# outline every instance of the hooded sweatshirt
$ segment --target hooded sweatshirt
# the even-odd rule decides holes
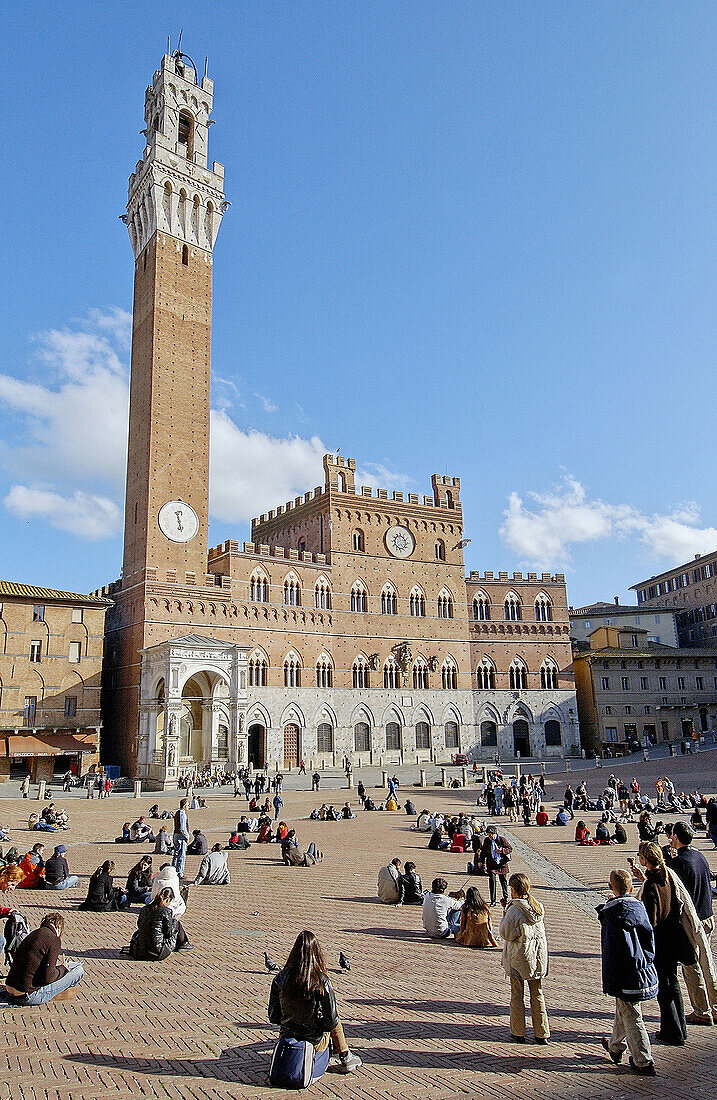
[[[649,999],[657,995],[658,980],[654,962],[655,957],[654,934],[644,904],[634,896],[627,895],[615,898],[596,908],[601,925],[602,971],[603,993],[633,1003]]]
[[[186,905],[180,891],[180,884],[178,874],[175,868],[170,865],[159,870],[152,879],[151,892],[152,901],[163,888],[170,888],[173,893],[173,899],[168,905],[175,917],[179,917],[186,911]]]
[[[544,911],[540,903],[534,900],[537,911],[533,911],[526,898],[513,898],[506,907],[499,930],[504,943],[503,948],[502,963],[507,975],[513,970],[517,971],[524,980],[533,980],[545,977],[548,971],[548,949],[543,919]]]

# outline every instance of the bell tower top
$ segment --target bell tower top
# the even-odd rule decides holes
[[[208,134],[213,103],[213,82],[206,74],[199,83],[192,61],[178,50],[163,57],[162,62],[145,94],[145,150],[129,181],[126,222],[136,259],[156,231],[163,232],[190,246],[211,253],[223,214],[228,206],[224,196],[224,167],[216,161],[208,168]]]

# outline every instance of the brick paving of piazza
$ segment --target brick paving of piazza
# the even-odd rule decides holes
[[[544,984],[553,1037],[548,1047],[510,1044],[507,1009],[509,990],[498,952],[480,952],[425,938],[419,908],[384,907],[375,900],[376,870],[394,856],[415,859],[425,885],[441,872],[454,890],[466,882],[465,856],[427,851],[428,836],[410,831],[406,814],[364,813],[351,822],[325,823],[305,820],[318,796],[285,790],[285,815],[305,845],[313,838],[326,853],[325,863],[312,868],[284,868],[276,844],[230,853],[232,886],[194,888],[183,922],[196,949],[160,964],[138,963],[118,955],[136,925],[137,906],[128,915],[78,912],[89,874],[104,858],[116,859],[118,883],[149,845],[119,846],[112,842],[125,819],[133,820],[157,799],[163,809],[177,806],[175,794],[94,801],[66,797],[72,829],[54,836],[27,832],[26,818],[38,803],[9,797],[0,800],[0,821],[12,829],[12,840],[22,852],[38,839],[67,843],[71,871],[81,874],[80,888],[64,893],[20,892],[15,896],[35,927],[42,912],[55,907],[66,912],[65,949],[82,961],[86,974],[74,1001],[35,1008],[3,1009],[0,1099],[40,1100],[144,1096],[177,1098],[282,1096],[266,1084],[274,1033],[265,1016],[271,979],[262,966],[264,949],[282,963],[298,930],[315,930],[326,950],[348,1041],[365,1063],[355,1075],[328,1074],[310,1089],[313,1096],[406,1098],[472,1095],[504,1098],[507,1090],[545,1097],[700,1096],[714,1093],[717,1076],[713,1054],[717,1028],[691,1028],[685,1050],[653,1046],[659,1081],[635,1077],[627,1067],[614,1067],[598,1043],[610,1028],[613,1002],[600,993],[599,930],[592,910],[610,867],[623,865],[636,848],[636,825],[630,825],[628,847],[580,848],[572,843],[572,830],[500,826],[515,843],[513,870],[527,870],[545,907],[552,966]],[[692,757],[611,765],[615,773],[651,786],[657,774],[670,774],[678,789],[715,790],[716,751]],[[228,794],[209,795],[207,809],[190,814],[190,827],[202,827],[211,843],[223,839],[247,803]],[[472,792],[412,788],[416,806],[457,811],[475,798]],[[602,770],[573,771],[574,783],[585,777],[592,794],[609,778],[610,764]],[[548,798],[563,794],[563,773],[548,778]],[[657,1029],[657,1003],[650,1001],[645,1013],[651,1037]],[[350,974],[338,971],[339,949],[353,961]],[[325,790],[319,799],[342,804],[342,791]],[[698,846],[717,869],[710,845],[700,838]],[[193,878],[200,857],[189,857],[186,875]],[[487,879],[470,880],[487,894]],[[584,814],[592,829],[599,815]]]

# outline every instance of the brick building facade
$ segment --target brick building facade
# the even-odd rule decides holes
[[[640,610],[662,605],[670,607],[676,611],[676,620],[680,646],[717,647],[717,550],[708,554],[698,555],[692,560],[632,586],[631,590],[636,591]]]
[[[207,138],[213,87],[206,75],[200,83],[182,55],[165,56],[146,97],[147,147],[130,181],[127,221],[136,262],[124,562],[121,580],[101,591],[114,601],[107,624],[104,703],[111,755],[153,785],[175,785],[183,768],[204,765],[294,766],[298,761],[332,764],[346,755],[363,760],[448,759],[459,750],[478,757],[563,754],[579,744],[564,576],[478,573],[465,577],[460,479],[433,475],[430,496],[356,487],[354,460],[325,455],[323,485],[253,520],[251,543],[226,542],[210,550],[207,543],[209,376],[212,250],[225,205],[222,166],[207,167]]]

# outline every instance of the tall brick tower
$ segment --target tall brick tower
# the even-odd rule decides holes
[[[223,190],[223,166],[215,162],[210,170],[207,165],[207,141],[213,97],[213,82],[205,75],[200,83],[189,58],[177,51],[165,56],[145,94],[146,148],[129,181],[126,221],[135,258],[128,464],[126,490],[123,578],[124,592],[144,581],[146,568],[175,572],[178,583],[203,581],[207,565],[209,438],[210,352],[213,247],[226,205]]]

